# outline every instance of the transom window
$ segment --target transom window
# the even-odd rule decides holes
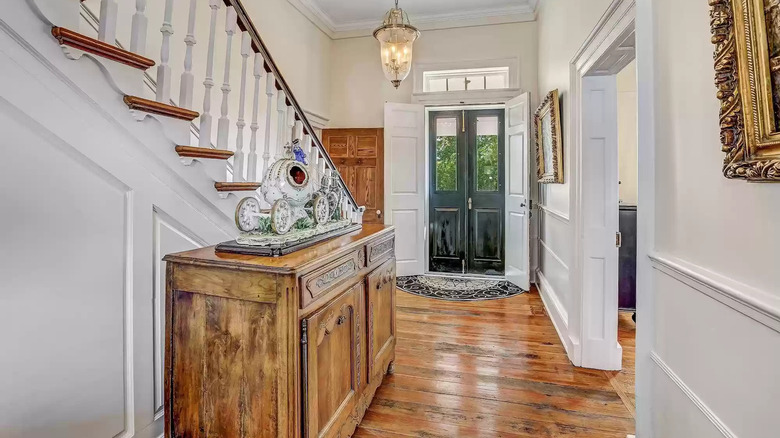
[[[423,72],[423,92],[441,92],[504,89],[509,88],[509,67],[492,67],[488,68],[482,68],[451,70],[427,71]]]

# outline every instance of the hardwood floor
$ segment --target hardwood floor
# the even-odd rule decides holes
[[[629,314],[620,317],[620,337],[624,350],[624,371],[611,373],[572,367],[538,293],[533,291],[509,299],[475,302],[449,302],[424,298],[397,291],[397,348],[394,374],[386,378],[354,436],[358,438],[377,437],[389,438],[400,437],[448,438],[461,437],[534,437],[623,438],[634,433],[633,370],[633,324]]]

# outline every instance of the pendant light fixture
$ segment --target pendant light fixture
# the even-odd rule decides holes
[[[398,0],[395,0],[395,7],[389,10],[385,16],[382,26],[374,31],[373,35],[380,43],[380,52],[383,71],[386,78],[397,88],[408,75],[411,69],[412,61],[413,44],[420,35],[419,30],[410,24],[407,14],[398,7]]]

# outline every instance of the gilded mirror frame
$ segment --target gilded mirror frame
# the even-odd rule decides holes
[[[537,175],[538,183],[563,183],[563,151],[561,129],[561,122],[559,102],[559,93],[557,89],[550,92],[536,111],[534,117],[534,124],[536,128]],[[543,119],[549,112],[551,120],[551,131],[550,136],[552,143],[551,147],[552,151],[552,169],[546,169],[542,138],[543,131],[542,124]]]
[[[720,104],[720,134],[722,149],[726,154],[722,171],[726,177],[753,181],[780,182],[780,0],[710,0],[710,21],[714,50],[715,83]]]

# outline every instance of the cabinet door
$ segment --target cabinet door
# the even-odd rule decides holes
[[[360,377],[360,331],[361,309],[363,290],[363,284],[357,284],[349,289],[322,309],[302,322],[303,341],[307,344],[303,347],[302,368],[308,374],[303,376],[304,420],[305,436],[310,438],[339,436],[344,428],[355,427],[350,424],[358,399]]]
[[[393,359],[395,343],[395,259],[391,259],[381,265],[367,277],[367,295],[368,357],[369,377],[371,383],[382,379],[387,364]]]

